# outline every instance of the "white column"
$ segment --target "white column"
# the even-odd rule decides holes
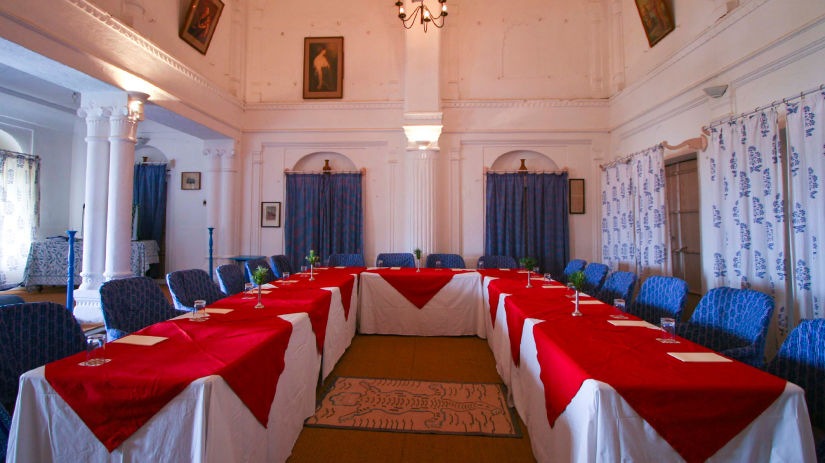
[[[219,257],[226,259],[238,254],[237,245],[237,234],[238,226],[241,220],[239,203],[236,198],[238,171],[238,160],[235,154],[237,150],[233,149],[227,151],[225,155],[221,157],[220,175],[221,189],[222,193],[220,199],[219,208],[221,220],[219,241],[221,253]]]
[[[109,196],[107,212],[106,254],[104,275],[107,280],[125,278],[133,276],[130,265],[131,249],[132,201],[133,194],[135,134],[138,120],[130,116],[128,105],[117,107],[110,119],[110,132]]]
[[[81,273],[82,283],[74,293],[76,304],[74,311],[75,317],[82,322],[98,322],[102,320],[99,289],[104,280],[107,201],[109,166],[109,122],[110,108],[90,104],[79,109],[78,115],[86,118],[87,134],[87,147],[85,189],[85,205],[83,221],[83,248]]]
[[[409,216],[409,241],[406,251],[411,251],[416,248],[421,249],[425,255],[436,251],[434,220],[435,216],[435,165],[438,149],[429,149],[423,150],[415,148],[407,151],[408,204]]]

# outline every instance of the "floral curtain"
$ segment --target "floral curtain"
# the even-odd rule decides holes
[[[0,152],[0,284],[22,282],[24,270],[31,242],[35,239],[39,222],[39,177],[40,161],[39,157],[2,150]]]
[[[665,207],[665,180],[663,156],[663,146],[659,145],[634,156],[631,162],[631,193],[634,203],[635,236],[634,240],[636,252],[635,256],[637,272],[641,280],[650,275],[670,275],[669,250],[669,237],[667,226]]]
[[[803,98],[801,102],[787,104],[787,131],[790,156],[789,163],[790,174],[789,187],[792,207],[791,214],[794,286],[794,297],[800,319],[825,318],[825,287],[821,283],[825,277],[825,260],[818,248],[825,234],[825,192],[821,187],[821,182],[825,180],[825,92],[817,92]]]
[[[621,163],[605,169],[602,173],[602,195],[601,199],[602,207],[602,263],[609,266],[612,271],[635,271],[635,256],[633,198],[631,191],[630,165],[626,163]]]
[[[713,128],[708,158],[710,207],[703,208],[703,223],[711,223],[708,254],[713,266],[704,273],[709,276],[709,288],[724,286],[755,289],[771,295],[775,302],[775,310],[768,337],[766,349],[768,356],[772,356],[787,333],[786,292],[787,258],[785,254],[785,200],[783,192],[782,157],[779,148],[776,111],[768,110]]]

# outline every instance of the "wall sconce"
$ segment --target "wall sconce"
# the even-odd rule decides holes
[[[437,149],[437,143],[443,127],[442,125],[405,125],[403,128],[409,143],[416,146],[420,150]]]
[[[140,92],[128,92],[128,102],[129,118],[135,121],[143,121],[145,118],[144,109],[144,105],[150,96],[148,94]]]

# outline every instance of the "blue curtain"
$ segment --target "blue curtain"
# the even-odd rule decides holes
[[[362,254],[363,238],[363,223],[361,174],[288,174],[286,178],[287,189],[285,211],[285,253],[295,269],[305,264],[305,257],[311,248],[320,255],[322,263],[330,254],[343,253]]]
[[[561,274],[569,258],[568,189],[567,173],[561,174],[526,174],[525,179],[525,225],[526,255],[536,258],[542,271],[557,275]]]
[[[524,174],[501,174],[487,173],[486,200],[485,255],[500,255],[513,257],[517,260],[524,255],[524,211],[523,207],[524,185]]]
[[[165,227],[167,190],[166,171],[166,164],[158,165],[151,165],[135,164],[134,169],[133,204],[137,213],[137,240],[154,240],[162,247]]]

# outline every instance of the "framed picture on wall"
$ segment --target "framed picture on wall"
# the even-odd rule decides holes
[[[206,54],[224,5],[221,0],[191,0],[189,7],[186,12],[185,19],[179,33],[180,38],[197,50],[203,54]]]
[[[261,202],[261,228],[281,228],[281,202]]]
[[[584,179],[580,178],[568,179],[569,193],[569,214],[585,214],[585,184]]]
[[[652,47],[675,28],[674,23],[665,0],[635,0],[635,1],[650,47]]]
[[[342,98],[343,93],[344,47],[343,37],[305,37],[304,42],[303,87],[303,99],[318,99],[325,98],[329,99]]]
[[[201,172],[181,172],[181,190],[201,190]]]

